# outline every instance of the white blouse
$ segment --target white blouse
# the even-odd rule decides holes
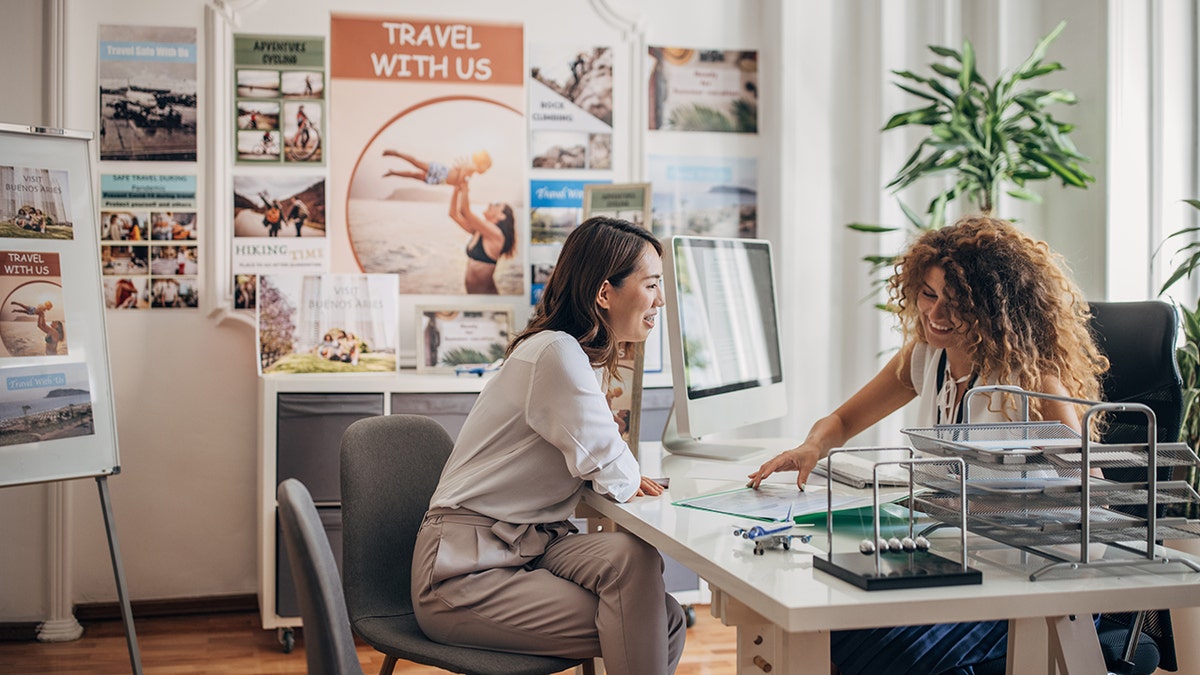
[[[600,371],[593,369],[577,340],[564,332],[544,331],[524,340],[482,390],[462,429],[429,507],[465,508],[506,523],[548,523],[569,519],[588,480],[595,491],[623,502],[632,497],[640,486],[640,468],[620,434],[602,389]]]
[[[918,396],[918,424],[954,424],[957,417],[957,407],[951,403],[948,407],[948,414],[942,415],[940,421],[938,413],[939,407],[938,370],[944,350],[931,348],[927,343],[917,342],[913,348],[910,372],[914,388]],[[964,423],[979,424],[1018,421],[1015,417],[1010,419],[1000,410],[993,410],[991,404],[991,394],[983,394],[973,397],[971,420],[964,420]],[[957,383],[955,387],[980,386],[987,384],[995,384],[977,381],[972,384],[968,382]],[[948,374],[943,379],[943,386],[950,381]],[[951,389],[947,394],[952,397],[956,394]]]

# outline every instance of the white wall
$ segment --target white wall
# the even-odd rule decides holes
[[[861,301],[870,288],[861,255],[881,250],[879,242],[845,230],[847,221],[900,222],[893,200],[881,190],[913,146],[902,132],[878,133],[889,113],[910,104],[891,83],[890,68],[920,68],[930,61],[926,43],[953,44],[968,34],[996,61],[1013,64],[1064,15],[1073,21],[1050,55],[1068,66],[1063,82],[1087,100],[1065,116],[1081,123],[1079,142],[1084,151],[1102,161],[1104,149],[1105,18],[1097,3],[1082,0],[955,2],[940,0],[817,2],[721,0],[610,0],[612,10],[639,19],[646,43],[760,49],[761,81],[760,229],[777,243],[785,336],[793,413],[782,429],[795,436],[873,374],[893,337],[880,313]],[[134,600],[252,593],[256,591],[255,530],[257,427],[256,381],[252,330],[242,322],[217,320],[206,311],[109,313],[108,326],[123,472],[110,481],[129,588]],[[515,14],[527,20],[527,42],[620,39],[620,31],[599,19],[593,3],[580,0],[456,1],[432,5],[411,0],[327,3],[317,0],[227,2],[245,7],[239,32],[324,33],[328,10],[507,19]],[[67,76],[65,127],[96,129],[95,54],[98,23],[205,26],[203,0],[45,0],[67,5]],[[47,615],[47,488],[33,485],[0,492],[0,622],[37,620]],[[1083,194],[1049,196],[1046,207],[1028,212],[1028,223],[1068,253],[1084,287],[1097,296],[1104,291],[1104,204],[1102,186]],[[68,486],[72,602],[112,601],[116,598],[93,481]],[[44,79],[35,69],[0,68],[0,121],[45,124],[40,95]],[[30,55],[41,50],[41,4],[35,0],[3,0],[0,39],[10,54],[17,43]],[[224,213],[213,208],[201,161],[201,220],[215,230]],[[220,253],[222,242],[211,236],[201,243],[207,265]],[[211,147],[213,130],[201,124],[200,146]],[[631,160],[625,177],[638,179],[638,162]],[[645,88],[634,82],[626,96]]]

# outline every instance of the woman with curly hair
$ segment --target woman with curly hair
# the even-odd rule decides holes
[[[981,215],[964,217],[952,226],[923,233],[897,261],[889,285],[889,295],[904,337],[901,349],[879,373],[831,414],[816,421],[802,444],[769,460],[748,477],[753,488],[773,472],[795,470],[801,490],[818,459],[914,399],[918,399],[919,424],[983,423],[1021,420],[1020,401],[1010,394],[983,394],[986,405],[973,401],[970,420],[964,419],[963,396],[973,386],[996,384],[1015,385],[1026,390],[1091,400],[1099,397],[1099,379],[1109,366],[1089,331],[1090,310],[1058,254],[1005,221]],[[833,661],[843,675],[863,673],[971,675],[973,664],[1005,657],[1007,621],[833,632],[831,639]],[[1061,422],[1079,431],[1082,406],[1030,397],[1030,414],[1033,419]]]

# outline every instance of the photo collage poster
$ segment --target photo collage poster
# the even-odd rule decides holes
[[[649,97],[647,101],[646,178],[653,186],[652,231],[662,239],[675,234],[752,238],[757,236],[758,161],[760,140],[758,136],[758,56],[756,51],[668,46],[649,46],[646,53]]]
[[[525,296],[526,188],[524,179],[527,164],[523,25],[452,19],[360,16],[334,13],[330,29],[330,105],[338,123],[339,144],[330,151],[331,209],[346,214],[346,230],[331,233],[332,272],[398,273],[401,294]]]
[[[312,274],[330,271],[329,246],[326,234],[326,119],[328,112],[324,37],[235,34],[233,86],[234,124],[232,143],[236,172],[233,178],[233,214],[232,269],[234,276],[234,310],[254,311],[258,292],[258,274]]]
[[[0,374],[0,447],[95,434],[87,364],[79,360],[85,350],[72,350],[69,338],[73,331],[84,329],[68,311],[65,284],[93,284],[63,269],[62,253],[81,243],[77,242],[68,171],[27,166],[0,165]],[[82,286],[72,289],[80,293]]]
[[[190,308],[198,308],[200,297],[199,271],[201,263],[196,198],[197,180],[195,175],[170,175],[102,174],[100,185],[100,258],[106,308],[116,310]]]
[[[530,46],[529,83],[529,145],[531,152],[530,215],[530,304],[537,304],[567,235],[582,221],[583,189],[587,184],[611,184],[613,164],[613,49],[607,46],[543,43]]]
[[[394,372],[398,366],[397,355],[399,343],[397,322],[398,276],[390,274],[306,274],[284,273],[259,275],[257,314],[257,337],[260,374],[285,373]]]
[[[235,136],[233,140],[236,161],[240,164],[306,163],[324,164],[323,140],[325,100],[324,39],[320,37],[298,37],[238,34],[234,36]]]
[[[195,162],[197,155],[197,35],[196,28],[100,25],[98,30],[99,144],[101,161],[168,161]]]

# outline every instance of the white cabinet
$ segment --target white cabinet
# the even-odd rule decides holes
[[[280,629],[285,649],[291,649],[291,627],[300,625],[299,608],[278,530],[275,495],[278,483],[291,476],[302,481],[311,491],[340,565],[341,533],[339,455],[341,434],[354,420],[382,414],[421,414],[436,419],[455,437],[486,380],[475,376],[396,374],[298,375],[269,375],[260,378],[259,527],[258,573],[260,611],[263,627]],[[671,399],[669,383],[658,382],[649,374],[643,397],[641,437],[647,440],[659,440]],[[681,601],[690,603],[685,591],[698,588],[698,578],[680,565],[668,560],[668,590],[677,591]]]

